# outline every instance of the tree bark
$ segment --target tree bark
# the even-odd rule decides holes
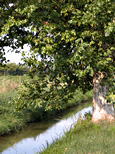
[[[107,100],[105,99],[107,91],[107,87],[106,85],[102,86],[101,85],[100,83],[102,78],[103,78],[103,74],[99,72],[100,73],[95,74],[97,73],[94,73],[93,82],[93,109],[92,122],[97,123],[101,120],[107,120],[111,122],[114,121],[115,115],[113,104],[114,103],[107,103]]]

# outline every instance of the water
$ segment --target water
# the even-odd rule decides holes
[[[66,132],[72,127],[73,127],[74,124],[78,119],[80,115],[83,119],[84,118],[84,114],[90,112],[92,113],[92,107],[87,107],[89,108],[84,108],[84,109],[78,112],[73,116],[71,116],[68,118],[63,119],[54,124],[54,122],[48,123],[47,122],[43,123],[35,123],[31,125],[25,130],[20,133],[6,137],[6,138],[4,137],[0,139],[0,145],[2,145],[2,150],[0,147],[0,154],[34,154],[39,151],[42,151],[47,145],[47,143],[50,144],[55,140],[61,138],[64,134]],[[7,144],[8,142],[8,146]]]

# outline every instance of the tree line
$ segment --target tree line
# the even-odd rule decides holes
[[[16,63],[10,63],[6,64],[2,66],[0,66],[0,75],[23,75],[28,73],[29,72],[29,68],[25,66],[14,64]]]

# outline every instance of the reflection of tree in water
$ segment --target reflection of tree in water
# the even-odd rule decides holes
[[[34,123],[36,124],[32,124],[23,130],[19,132],[15,133],[12,133],[12,134],[5,137],[1,137],[0,140],[0,152],[1,152],[5,149],[12,146],[16,143],[20,141],[21,141],[22,143],[23,139],[30,138],[34,138],[32,139],[36,140],[37,135],[43,132],[50,126],[52,125],[49,123]]]

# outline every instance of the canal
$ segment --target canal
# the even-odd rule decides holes
[[[85,114],[86,113],[91,112],[92,114],[92,107],[89,107],[88,103],[74,109],[68,110],[67,114],[61,117],[57,117],[57,119],[54,119],[50,121],[46,121],[42,122],[34,123],[31,124],[26,128],[24,130],[17,133],[14,133],[5,137],[1,137],[0,140],[0,154],[34,154],[38,152],[43,150],[47,145],[47,143],[50,144],[57,139],[60,139],[64,134],[66,132],[72,127],[73,127],[76,121],[78,120],[79,116],[83,118]]]

